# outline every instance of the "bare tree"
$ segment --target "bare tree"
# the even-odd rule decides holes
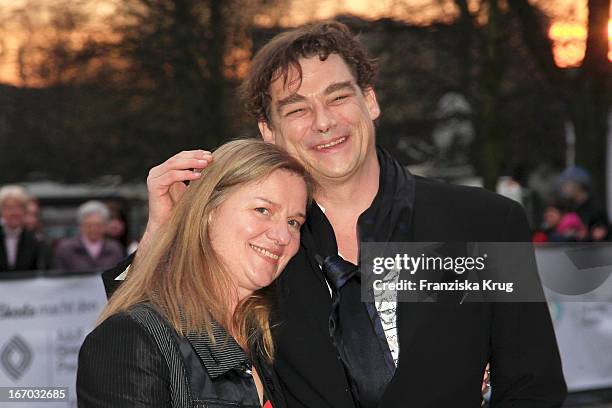
[[[610,0],[588,0],[588,17],[586,49],[584,58],[578,67],[570,69],[560,69],[555,65],[552,44],[548,36],[548,21],[543,14],[526,0],[509,0],[508,4],[520,20],[523,38],[530,50],[532,56],[567,107],[568,116],[573,124],[576,132],[576,162],[589,170],[593,176],[595,189],[602,194],[605,190],[607,126],[610,100],[610,63],[608,57],[608,23],[610,16]]]

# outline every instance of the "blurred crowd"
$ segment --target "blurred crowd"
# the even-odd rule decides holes
[[[127,219],[122,212],[108,207],[105,203],[98,201],[88,201],[79,206],[76,213],[79,234],[50,242],[44,235],[39,202],[22,187],[17,185],[6,185],[0,189],[0,271],[37,270],[53,269],[71,271],[101,270],[113,266],[136,249],[137,243],[130,241],[127,232]],[[542,188],[537,188],[538,182],[529,183],[531,191],[538,194],[540,205],[534,206],[524,199],[525,193],[520,184],[511,178],[503,178],[498,186],[498,192],[523,203],[533,223],[533,242],[591,242],[608,241],[611,237],[607,214],[604,208],[598,204],[591,191],[591,176],[582,167],[574,166],[542,183]]]
[[[23,187],[16,185],[6,185],[0,189],[0,272],[9,271],[22,271],[54,269],[68,271],[83,271],[102,270],[115,265],[135,249],[135,243],[129,242],[126,232],[127,224],[125,217],[119,211],[111,211],[107,205],[99,201],[88,201],[79,206],[76,212],[79,234],[50,242],[46,239],[40,216],[40,206],[38,200],[27,192]]]
[[[533,235],[533,242],[598,242],[610,240],[610,227],[605,209],[597,200],[592,193],[591,178],[589,173],[578,165],[567,169],[559,175],[547,200],[544,204],[540,222]]]

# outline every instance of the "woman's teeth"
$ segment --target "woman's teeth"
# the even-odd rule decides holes
[[[279,256],[270,252],[263,248],[250,244],[251,248],[252,248],[261,254],[272,259],[277,260],[279,259]]]

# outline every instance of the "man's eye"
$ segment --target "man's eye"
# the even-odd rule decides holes
[[[289,220],[288,223],[289,225],[299,230],[300,229],[302,224],[299,221],[295,220],[291,219],[293,220]]]
[[[268,208],[262,207],[258,207],[254,209],[256,210],[255,211],[260,213],[264,215],[268,215],[270,212]]]
[[[305,109],[303,108],[296,108],[298,109],[293,109],[287,112],[286,115],[287,116],[298,116],[302,115],[305,111]]]
[[[334,96],[330,102],[332,104],[337,104],[342,102],[350,96],[351,95],[345,94],[342,95]]]

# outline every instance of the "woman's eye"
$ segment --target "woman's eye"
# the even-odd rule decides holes
[[[269,209],[268,209],[264,207],[258,207],[254,209],[256,210],[255,211],[265,215],[268,215],[270,213]]]

